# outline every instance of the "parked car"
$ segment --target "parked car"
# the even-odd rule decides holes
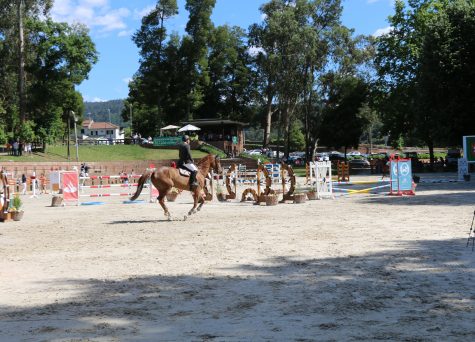
[[[343,153],[332,151],[329,155],[329,160],[333,162],[341,161],[345,161],[346,160],[344,154],[341,154]]]
[[[347,156],[361,156],[362,154],[358,151],[352,151],[348,153],[347,152]]]
[[[259,155],[263,154],[261,152],[261,150],[255,149],[256,150],[252,150],[246,151],[247,154],[252,155]]]
[[[349,162],[350,167],[355,168],[366,168],[370,167],[370,163],[367,159],[363,158],[353,158],[355,159],[350,159]]]
[[[458,164],[458,159],[462,157],[462,155],[460,149],[450,149],[447,151],[446,162],[447,166],[457,166]]]

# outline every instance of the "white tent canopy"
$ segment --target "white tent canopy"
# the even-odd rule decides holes
[[[190,124],[187,125],[179,129],[178,132],[184,132],[193,131],[197,131],[201,130],[200,128]]]
[[[171,130],[181,128],[178,126],[173,125],[169,125],[160,129],[163,130]]]
[[[168,130],[174,130],[179,128],[179,126],[171,125],[169,125],[160,129],[160,136],[163,136],[163,131]]]

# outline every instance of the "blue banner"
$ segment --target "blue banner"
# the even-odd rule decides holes
[[[399,161],[398,164],[398,174],[399,190],[402,191],[411,191],[412,189],[412,175],[411,160]]]
[[[412,171],[411,160],[394,160],[390,162],[391,192],[406,191],[412,191]]]

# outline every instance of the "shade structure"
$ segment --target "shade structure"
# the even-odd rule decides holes
[[[163,136],[163,131],[172,130],[178,129],[180,127],[178,126],[173,125],[169,125],[160,129],[160,136]]]
[[[197,131],[201,130],[200,128],[190,124],[187,125],[179,129],[178,132],[184,132],[193,131]]]
[[[178,126],[173,125],[169,125],[160,129],[163,130],[169,130],[181,128]]]

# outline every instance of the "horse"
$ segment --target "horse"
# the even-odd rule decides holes
[[[192,190],[190,190],[189,184],[189,177],[183,176],[180,174],[179,170],[172,167],[161,166],[154,171],[147,170],[139,179],[137,189],[135,193],[129,200],[133,201],[138,198],[143,188],[146,181],[150,178],[152,183],[159,191],[159,195],[157,198],[160,204],[169,220],[171,220],[171,215],[164,201],[167,194],[173,187],[183,190],[191,192],[194,200],[194,204],[192,208],[188,213],[189,216],[201,210],[205,200],[202,194],[205,188],[205,179],[210,171],[210,170],[214,170],[214,172],[220,174],[222,170],[219,156],[209,154],[201,159],[197,164],[197,167],[199,171],[196,178],[199,185]]]

